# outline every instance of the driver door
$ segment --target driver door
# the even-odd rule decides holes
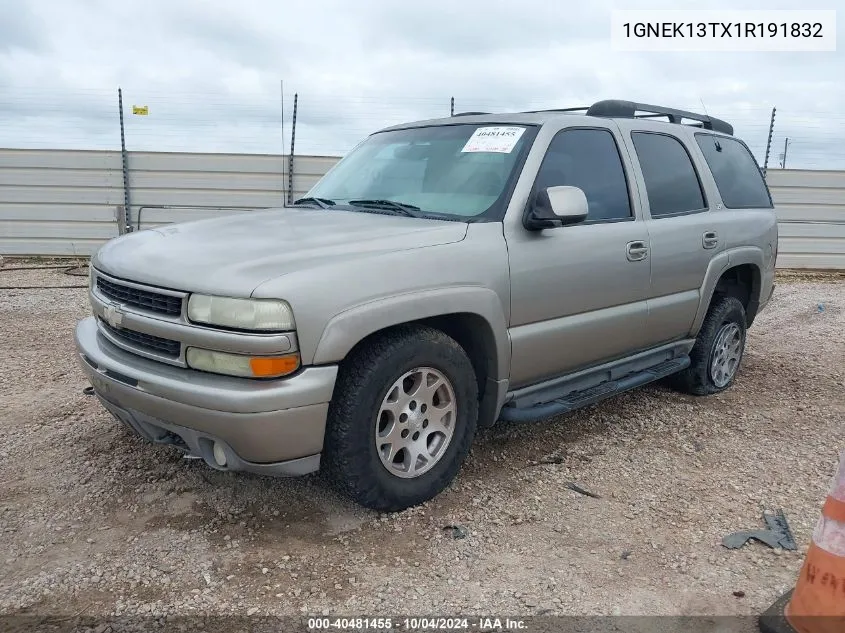
[[[585,192],[589,206],[588,219],[578,224],[536,231],[525,230],[521,218],[509,217],[505,224],[511,275],[511,328],[512,354],[510,388],[517,388],[625,356],[644,347],[646,339],[647,301],[650,288],[649,234],[637,205],[630,163],[616,127],[595,126],[587,128],[564,128],[556,133],[549,144],[528,199],[529,205],[540,188],[562,185],[579,187]]]

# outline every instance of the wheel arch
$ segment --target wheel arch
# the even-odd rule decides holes
[[[701,288],[699,306],[691,331],[692,335],[697,335],[709,308],[715,296],[734,296],[742,303],[746,313],[746,326],[751,327],[760,305],[764,256],[762,249],[754,247],[744,247],[721,253],[711,261]]]
[[[761,284],[761,271],[752,263],[743,263],[732,266],[724,271],[717,282],[712,296],[722,295],[735,297],[741,302],[746,314],[746,326],[749,328],[755,317],[759,304]]]
[[[467,354],[476,373],[480,401],[479,410],[479,426],[486,426],[495,421],[507,390],[510,359],[510,345],[505,314],[499,296],[492,290],[475,286],[422,291],[384,298],[354,307],[335,316],[326,326],[315,351],[313,364],[340,363],[356,349],[395,327],[411,325],[427,326],[440,330],[457,341]]]

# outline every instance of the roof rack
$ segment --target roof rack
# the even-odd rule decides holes
[[[468,112],[464,112],[456,113],[452,115],[453,117],[466,116],[483,115],[487,115],[492,114],[488,112],[472,111],[466,111]]]
[[[590,116],[613,118],[654,118],[667,117],[670,123],[681,124],[683,119],[697,121],[696,127],[702,128],[733,135],[733,126],[725,121],[706,115],[664,107],[621,100],[603,100],[595,103],[587,109],[586,114]]]
[[[589,108],[589,106],[582,107],[559,108],[553,109],[547,109],[528,111],[524,112],[528,114],[547,112],[574,112],[587,111]]]
[[[611,118],[641,118],[646,119],[667,117],[669,123],[682,124],[684,119],[697,122],[688,125],[733,135],[733,126],[725,121],[714,117],[676,109],[621,100],[606,100],[597,102],[590,106],[526,111],[526,113],[557,112],[583,112],[588,116]]]

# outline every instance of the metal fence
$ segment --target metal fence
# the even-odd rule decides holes
[[[767,181],[775,203],[779,224],[779,241],[778,268],[791,268],[845,269],[845,171],[787,170],[770,170],[767,174]]]
[[[0,149],[0,255],[88,255],[107,239],[118,235],[126,223],[135,229],[282,204],[287,192],[288,158],[278,155],[129,152],[128,186],[131,206],[125,214],[121,152],[114,151],[37,150]],[[788,268],[826,268],[845,269],[845,171],[769,170],[767,178],[776,204],[780,231],[779,267]],[[293,197],[301,196],[337,161],[336,157],[296,156],[293,173]]]
[[[0,254],[87,255],[105,240],[118,235],[117,208],[124,202],[120,152],[19,150],[0,150]]]
[[[122,137],[129,151],[208,152],[263,154],[289,153],[296,117],[295,152],[302,155],[342,155],[368,134],[391,125],[470,111],[499,113],[586,106],[602,98],[616,96],[633,98],[637,95],[577,94],[560,82],[521,82],[518,90],[504,81],[495,93],[475,93],[470,84],[455,92],[418,92],[413,86],[376,82],[364,91],[347,92],[338,81],[318,82],[300,91],[295,82],[276,80],[260,72],[261,77],[234,85],[209,78],[163,89],[147,84],[124,86],[123,90],[90,86],[45,85],[19,77],[0,90],[0,137],[4,146],[32,149],[120,150]],[[768,141],[772,141],[767,166],[806,169],[845,169],[845,119],[833,101],[818,100],[816,107],[779,107],[772,123],[773,105],[764,96],[741,93],[722,94],[704,108],[699,98],[684,91],[649,87],[647,102],[663,102],[683,110],[706,110],[733,125],[736,135],[747,143],[760,164],[764,163]],[[297,117],[294,113],[294,99],[298,99]]]
[[[128,187],[131,206],[125,210],[121,153],[117,151],[33,150],[0,149],[0,255],[88,255],[107,239],[117,236],[127,224],[134,230],[164,223],[178,222],[282,204],[288,189],[288,158],[279,155],[128,152]],[[336,157],[296,156],[292,181],[293,197],[301,196],[337,161]]]

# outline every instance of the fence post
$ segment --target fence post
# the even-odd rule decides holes
[[[762,171],[765,179],[767,172],[767,167],[769,158],[774,126],[776,108],[772,108],[768,137],[766,148],[764,163]]]
[[[123,216],[124,222],[124,232],[132,232],[131,220],[130,193],[128,175],[128,159],[125,140],[124,116],[122,94],[122,90],[119,86],[118,91],[118,97],[121,145],[122,168],[123,178],[124,200],[124,212]]]
[[[291,204],[293,200],[293,181],[294,159],[295,137],[296,120],[298,101],[298,93],[294,93],[294,99],[292,117],[292,122],[291,143],[288,166],[288,185],[287,200],[288,204]]]
[[[284,84],[283,80],[280,80],[280,94],[281,116],[281,148],[282,170],[282,206],[284,206],[287,198],[284,190],[285,188],[285,169],[284,152],[285,142],[284,119]]]

